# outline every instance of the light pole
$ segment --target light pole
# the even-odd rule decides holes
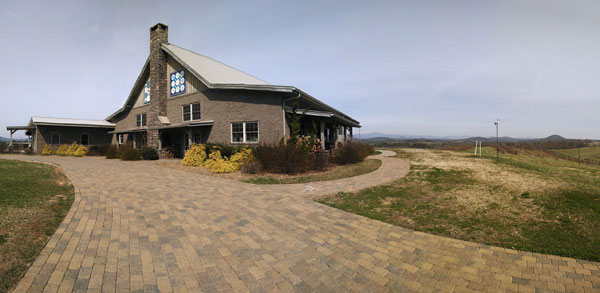
[[[500,120],[498,118],[494,123],[496,127],[497,141],[496,147],[497,149],[497,162],[499,162],[499,134],[498,136],[499,132],[498,133],[499,124]]]

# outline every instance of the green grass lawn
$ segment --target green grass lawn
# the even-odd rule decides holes
[[[571,149],[562,149],[552,150],[554,151],[571,157],[575,159],[579,158],[578,157],[578,152],[580,151],[581,160],[582,159],[593,159],[600,160],[600,146],[596,146],[594,147],[584,147],[579,149],[575,148]]]
[[[410,160],[411,170],[409,174],[391,184],[371,188],[355,193],[342,193],[318,200],[325,204],[374,219],[417,230],[455,238],[522,250],[600,261],[600,180],[600,167],[547,157],[543,158],[524,154],[514,155],[502,154],[499,164],[495,163],[495,151],[491,148],[483,148],[483,158],[474,158],[470,152],[401,149],[398,156]]]
[[[73,201],[73,187],[65,176],[55,167],[43,164],[30,163],[8,160],[0,160],[0,292],[9,291],[15,286],[29,266],[40,252],[45,244],[66,215]]]
[[[291,176],[283,176],[280,178],[276,178],[270,175],[243,180],[244,182],[256,184],[286,184],[305,183],[319,181],[327,181],[356,176],[372,172],[378,169],[381,165],[381,160],[368,159],[363,162],[341,166],[339,166],[330,171],[318,174]]]

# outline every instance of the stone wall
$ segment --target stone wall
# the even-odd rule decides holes
[[[160,122],[158,116],[162,116],[166,115],[167,85],[167,66],[166,53],[161,49],[162,44],[168,43],[168,26],[159,23],[150,28],[150,55],[149,59],[150,83],[150,111],[148,114],[148,127],[155,127],[160,126]],[[148,145],[158,148],[159,142],[158,130],[152,130],[147,133]]]

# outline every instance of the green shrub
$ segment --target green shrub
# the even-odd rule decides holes
[[[119,158],[119,151],[116,145],[112,145],[112,144],[108,146],[106,153],[106,158],[109,159],[114,159]]]
[[[143,146],[141,149],[141,154],[143,159],[146,160],[158,160],[159,158],[157,150],[155,148],[148,146]]]
[[[123,144],[125,145],[121,145],[119,149],[120,159],[124,161],[133,161],[140,160],[141,158],[141,151],[137,149],[133,148],[132,144]]]
[[[367,156],[371,155],[374,151],[373,147],[368,144],[351,141],[346,141],[348,142],[343,143],[334,157],[334,161],[339,164],[348,164],[357,163],[363,161]]]
[[[0,142],[0,154],[4,154],[7,150],[7,144],[3,142]]]

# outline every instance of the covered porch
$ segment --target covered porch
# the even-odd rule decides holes
[[[137,129],[131,129],[119,131],[111,131],[107,133],[116,135],[116,144],[118,145],[127,144],[131,144],[135,149],[140,149],[147,144],[147,129],[143,128]]]
[[[210,120],[211,121],[197,121],[193,122],[159,126],[160,127],[149,128],[149,130],[158,131],[159,141],[158,149],[161,157],[167,157],[167,153],[171,153],[172,156],[176,158],[183,158],[183,157],[192,144],[206,144],[212,128],[214,121]]]
[[[353,128],[357,128],[362,127],[357,122],[337,114],[332,111],[326,111],[312,110],[310,108],[297,109],[295,114],[302,116],[301,123],[301,129],[299,135],[304,136],[309,136],[314,135],[321,141],[321,149],[330,151],[337,148],[346,141],[353,139]],[[286,119],[287,125],[290,125],[290,115],[295,110],[291,107],[285,107]]]
[[[36,130],[35,126],[8,126],[5,128],[9,131],[10,135],[9,138],[8,151],[14,151],[15,149],[15,144],[22,145],[24,149],[26,145],[26,148],[30,149],[32,148]],[[17,144],[13,139],[13,135],[18,131],[25,131],[26,136],[27,134],[27,139],[26,144],[24,143],[20,140]]]

